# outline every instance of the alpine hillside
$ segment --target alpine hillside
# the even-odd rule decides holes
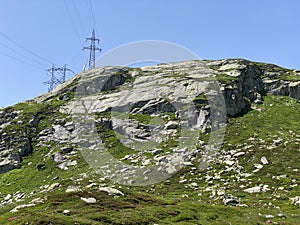
[[[227,59],[177,62],[137,68],[108,66],[81,72],[51,92],[12,106],[0,109],[0,224],[62,224],[113,224],[117,225],[150,224],[215,225],[268,224],[295,225],[300,224],[300,87],[300,71],[281,67],[271,64],[254,62],[242,59]]]

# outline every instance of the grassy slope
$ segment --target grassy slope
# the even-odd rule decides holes
[[[295,142],[299,138],[300,104],[294,100],[286,97],[266,96],[263,105],[256,105],[261,111],[253,110],[242,117],[229,119],[223,150],[224,155],[227,151],[240,149],[246,152],[245,156],[239,158],[239,164],[243,166],[243,172],[253,172],[253,163],[259,163],[261,156],[266,156],[270,163],[261,170],[245,180],[237,180],[235,171],[223,172],[220,178],[209,181],[205,180],[205,173],[197,171],[193,172],[187,167],[168,181],[149,187],[117,187],[126,195],[119,197],[108,196],[105,192],[100,192],[95,188],[87,189],[77,193],[65,193],[66,188],[70,185],[79,185],[83,187],[91,182],[111,184],[107,181],[100,181],[98,175],[92,173],[80,155],[76,156],[79,165],[67,171],[58,170],[51,160],[46,161],[46,169],[41,171],[36,170],[36,165],[43,160],[42,158],[50,149],[46,147],[37,147],[34,155],[24,158],[23,167],[0,176],[0,200],[8,194],[20,191],[28,194],[35,190],[35,195],[25,202],[37,197],[46,197],[40,192],[39,186],[58,182],[62,185],[59,189],[51,193],[47,193],[47,199],[45,203],[33,207],[22,209],[17,213],[8,212],[14,205],[6,206],[0,210],[0,224],[23,224],[28,221],[32,224],[87,224],[223,224],[265,224],[266,220],[265,215],[270,213],[276,217],[272,220],[281,224],[297,224],[300,219],[300,208],[291,205],[289,198],[299,195],[299,187],[292,185],[299,182],[299,173],[294,171],[299,168],[299,143]],[[238,197],[243,204],[247,204],[249,207],[226,206],[222,203],[222,199],[212,195],[211,191],[205,191],[211,187],[218,188],[223,187],[227,193]],[[267,184],[274,188],[264,193],[250,194],[243,192],[242,184],[248,187],[255,186],[261,184]],[[225,164],[214,164],[207,173],[212,175],[217,174],[224,170]],[[97,204],[87,204],[79,199],[83,197],[94,197],[98,200]],[[273,145],[273,139],[283,139],[273,150],[267,147]],[[198,182],[198,191],[185,185],[192,182]],[[183,185],[177,182],[183,177],[190,181]],[[70,210],[72,215],[66,216],[61,212],[66,209]],[[273,176],[288,175],[286,178],[277,180]],[[276,215],[282,212],[287,218],[281,218]],[[90,174],[88,178],[81,178],[83,173]],[[278,190],[278,186],[285,186],[285,190]],[[60,177],[55,181],[51,180],[56,176]],[[249,145],[253,146],[245,151],[245,149]],[[8,220],[13,217],[13,222]],[[258,139],[264,139],[264,143]]]

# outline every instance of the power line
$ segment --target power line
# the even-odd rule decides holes
[[[12,48],[7,46],[0,42],[0,45],[19,55],[25,58],[38,64],[44,67],[46,65],[44,64],[43,64],[34,59],[30,58],[23,54],[17,51]]]
[[[80,24],[81,29],[83,34],[85,34],[85,31],[84,26],[82,22],[81,17],[79,13],[78,8],[77,8],[75,0],[72,1],[73,5],[74,9],[75,9],[76,17],[76,19],[77,17]]]
[[[10,55],[4,52],[0,51],[1,54],[13,59],[22,63],[26,65],[28,65],[35,68],[39,70],[44,70],[30,63],[28,63],[20,59]]]
[[[95,20],[93,9],[91,0],[89,0],[89,5],[92,18],[92,19],[94,26],[94,27],[96,31],[96,33],[98,33]]]
[[[72,15],[71,12],[70,8],[66,0],[64,0],[65,6],[66,6],[69,17],[74,31],[80,43],[81,42],[81,38],[82,39],[75,25],[75,23]]]
[[[48,63],[54,64],[52,62],[48,60],[43,57],[42,57],[30,50],[26,48],[11,38],[7,35],[0,31],[0,34],[8,40],[12,42],[16,45],[21,48],[25,51],[36,57],[37,57],[42,60]]]

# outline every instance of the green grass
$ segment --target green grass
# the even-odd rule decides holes
[[[288,72],[286,73],[285,73],[277,77],[277,79],[287,81],[293,82],[297,82],[300,81],[300,76],[298,75],[294,75],[296,74],[292,72]]]
[[[237,79],[239,78],[235,77],[225,74],[218,74],[217,73],[216,78],[221,84],[233,84],[235,80],[236,81],[239,80]]]
[[[140,123],[146,124],[150,124],[151,120],[154,118],[147,114],[129,114],[129,119],[132,119],[138,121]]]
[[[253,65],[257,66],[263,71],[275,72],[280,73],[285,72],[289,72],[292,70],[285,68],[272,64],[265,63],[259,62],[250,62],[250,65]]]
[[[196,108],[200,108],[204,106],[207,106],[209,103],[207,98],[205,94],[203,93],[199,94],[201,95],[196,96],[196,97],[193,101],[194,105],[195,103]]]
[[[300,81],[300,76],[297,75],[290,69],[285,68],[277,66],[277,65],[262,63],[256,62],[251,64],[258,66],[263,72],[270,72],[275,73],[274,76],[273,76],[269,78],[282,80],[286,81],[295,82]]]

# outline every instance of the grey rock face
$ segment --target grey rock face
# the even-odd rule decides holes
[[[289,84],[289,96],[291,97],[299,100],[300,98],[300,82],[293,82]]]
[[[131,139],[138,142],[151,141],[153,145],[150,151],[162,151],[156,144],[165,141],[171,137],[178,137],[178,130],[186,126],[205,133],[223,127],[226,121],[219,116],[223,113],[229,116],[239,116],[251,108],[252,103],[262,103],[264,93],[288,96],[300,100],[300,81],[283,80],[282,77],[292,74],[298,75],[300,73],[272,65],[256,63],[240,59],[229,59],[227,60],[205,61],[191,61],[150,66],[139,69],[109,66],[80,73],[65,83],[57,87],[50,93],[35,98],[34,102],[49,104],[56,98],[65,101],[65,105],[56,110],[70,118],[70,114],[79,113],[102,113],[117,112],[130,115],[143,115],[141,120],[147,116],[150,121],[141,121],[137,118],[118,119],[111,115],[107,117],[99,116],[94,122],[119,133],[122,137],[120,141],[128,146]],[[32,142],[40,146],[50,147],[48,143],[53,141],[58,149],[51,149],[48,156],[57,162],[59,168],[67,170],[69,166],[77,166],[72,157],[72,152],[76,150],[76,144],[88,142],[83,138],[76,137],[77,133],[73,121],[51,120],[52,124],[41,130],[39,128],[43,118],[38,116],[44,112],[31,115],[28,121],[22,121],[19,117],[23,111],[8,109],[0,109],[0,174],[20,167],[23,156],[29,155],[34,151]],[[218,100],[218,94],[224,96],[225,106],[223,110],[222,103]],[[145,164],[151,164],[149,160],[145,158],[140,159]],[[75,92],[75,100],[68,95]],[[221,119],[217,122],[212,120],[212,117]],[[13,130],[18,126],[23,128],[19,130]],[[215,78],[219,81],[216,87]],[[180,121],[183,116],[185,120]],[[29,126],[20,126],[26,124]]]

